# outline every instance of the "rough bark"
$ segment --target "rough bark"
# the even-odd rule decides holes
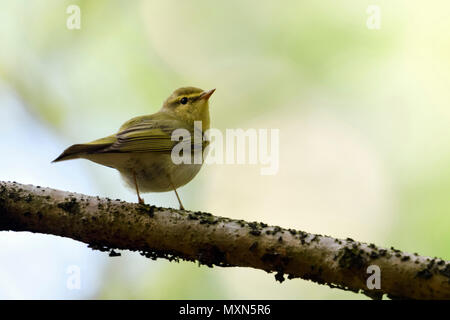
[[[110,255],[117,255],[116,249],[125,249],[139,252],[146,257],[154,259],[159,258],[194,261],[210,266],[230,267],[234,266],[255,268],[275,273],[275,278],[280,282],[287,278],[300,278],[342,289],[365,293],[373,298],[380,298],[385,294],[394,298],[429,299],[450,299],[450,261],[401,252],[393,248],[387,249],[349,239],[341,239],[253,222],[214,216],[208,213],[161,208],[90,196],[11,182],[0,182],[0,231],[28,231],[67,237],[86,243],[92,248],[110,252]],[[371,289],[367,288],[367,279],[372,275],[366,271],[370,265],[379,266],[381,273],[381,289]]]

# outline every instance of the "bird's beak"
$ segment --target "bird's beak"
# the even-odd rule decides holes
[[[203,99],[208,100],[213,93],[214,93],[216,89],[211,89],[213,90],[205,91],[200,95],[200,99]]]

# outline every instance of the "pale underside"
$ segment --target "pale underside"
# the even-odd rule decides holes
[[[144,153],[125,153],[89,154],[82,156],[84,158],[103,165],[117,169],[126,183],[131,188],[135,189],[134,180],[135,173],[139,191],[144,193],[151,192],[163,192],[170,191],[185,185],[195,177],[203,164],[176,164],[172,161],[170,153],[150,152]]]

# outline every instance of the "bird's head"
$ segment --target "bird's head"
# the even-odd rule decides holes
[[[209,106],[208,100],[213,93],[214,93],[215,89],[207,91],[193,87],[183,87],[174,91],[165,101],[160,111],[169,113],[181,120],[193,124],[194,121],[202,121],[202,127],[204,131],[210,128]]]

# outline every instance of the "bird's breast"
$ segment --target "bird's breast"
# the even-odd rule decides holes
[[[140,191],[145,192],[161,192],[170,191],[174,188],[178,188],[190,182],[197,174],[201,168],[202,164],[175,164],[171,159],[170,154],[152,153],[146,153],[138,155],[133,155],[133,158],[128,161],[123,168],[117,168],[120,172],[125,181],[129,187],[134,188],[134,178],[133,174],[135,174],[138,185]]]

